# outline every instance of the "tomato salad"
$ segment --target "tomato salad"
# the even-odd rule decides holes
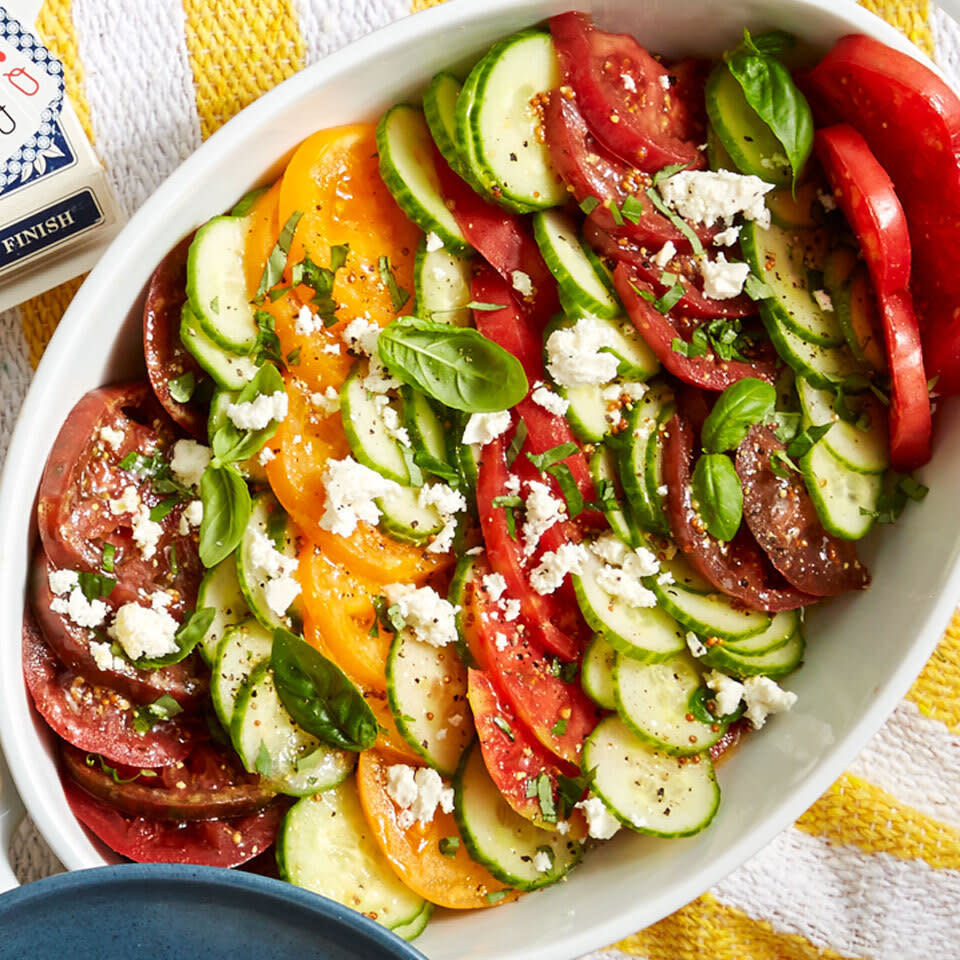
[[[796,77],[787,66],[794,39],[780,32],[745,38],[716,61],[665,61],[575,12],[495,43],[463,80],[441,72],[423,93],[422,105],[396,104],[379,122],[319,131],[297,148],[280,179],[183,239],[156,269],[146,295],[142,334],[149,381],[100,387],[80,400],[59,433],[39,487],[39,540],[23,637],[24,677],[38,711],[59,738],[64,791],[78,819],[112,850],[127,858],[238,866],[273,848],[281,877],[348,904],[410,938],[424,929],[433,907],[486,908],[560,880],[589,844],[626,828],[665,838],[707,828],[721,800],[713,763],[743,735],[797,699],[779,684],[805,657],[804,608],[871,583],[855,542],[926,492],[910,473],[930,457],[932,405],[925,364],[954,386],[955,291],[942,261],[960,199],[953,196],[960,103],[924,66],[865,37],[844,37],[817,66]]]

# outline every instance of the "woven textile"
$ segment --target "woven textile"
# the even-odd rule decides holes
[[[661,922],[591,956],[591,960],[710,958],[714,960],[799,960],[813,957],[882,960],[960,960],[960,617],[956,616],[933,657],[885,727],[826,794],[770,846],[707,894]],[[187,155],[231,116],[275,84],[347,42],[394,19],[435,4],[430,0],[383,0],[46,0],[38,25],[44,41],[66,64],[67,90],[107,170],[125,212],[130,215]],[[32,371],[80,281],[74,281],[0,315],[0,460]],[[955,77],[960,75],[960,29],[924,0],[864,0],[868,8],[892,22]],[[19,873],[25,881],[60,868],[28,823],[14,842]],[[144,64],[163,64],[163,69],[143,69]]]

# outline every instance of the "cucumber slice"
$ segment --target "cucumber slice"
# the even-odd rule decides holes
[[[402,423],[408,434],[418,463],[427,470],[432,472],[430,464],[434,463],[445,475],[454,469],[448,464],[447,441],[448,427],[441,420],[436,410],[426,396],[408,385],[404,385],[400,391],[402,410]]]
[[[249,617],[250,613],[238,580],[236,560],[231,555],[206,572],[198,590],[196,608],[200,609],[206,607],[213,607],[216,611],[214,618],[199,644],[199,650],[206,663],[213,665],[221,642],[227,628]]]
[[[419,109],[409,104],[397,104],[385,113],[378,124],[376,135],[381,178],[404,213],[426,233],[433,233],[441,239],[445,247],[455,253],[465,253],[472,249],[462,233],[454,216],[444,202],[434,166],[433,141],[423,114]]]
[[[408,941],[412,941],[421,934],[426,927],[433,912],[433,904],[429,902],[425,902],[424,906],[420,913],[414,919],[408,923],[393,927],[392,932],[398,936]]]
[[[774,615],[767,630],[753,636],[736,641],[728,641],[723,644],[725,649],[734,653],[738,656],[760,656],[774,651],[787,644],[792,637],[800,629],[800,617],[796,611],[782,611]]]
[[[833,535],[850,540],[861,539],[874,524],[874,514],[883,489],[883,474],[856,472],[839,459],[822,439],[812,447],[799,461],[805,484],[825,528]]]
[[[477,556],[465,554],[458,559],[448,590],[447,600],[456,608],[455,619],[458,635],[457,650],[462,663],[468,667],[476,667],[477,663],[470,650],[464,620],[464,599],[467,586],[471,583],[475,574]]]
[[[798,378],[797,387],[806,426],[812,424],[818,426],[832,422],[833,426],[820,441],[845,466],[851,470],[862,473],[883,473],[889,465],[888,431],[885,417],[873,417],[869,429],[865,430],[839,418],[833,409],[834,395],[827,391],[819,390],[803,378]]]
[[[227,390],[240,391],[256,374],[257,366],[249,356],[241,356],[224,349],[205,334],[188,303],[184,303],[181,314],[180,337],[184,346],[197,362],[213,379],[218,386]]]
[[[461,162],[456,143],[455,116],[456,105],[463,85],[453,74],[442,72],[433,77],[422,97],[424,115],[434,142],[447,163],[457,172]]]
[[[796,195],[790,186],[780,187],[768,193],[765,199],[766,205],[770,211],[773,224],[785,230],[810,229],[818,226],[824,221],[823,209],[817,195],[818,186],[815,182],[809,181],[796,187]]]
[[[714,586],[693,570],[680,551],[677,551],[672,558],[661,559],[661,571],[670,573],[673,578],[673,582],[689,590],[702,594],[708,594],[715,591]]]
[[[621,482],[632,513],[640,527],[647,531],[663,536],[669,536],[670,530],[662,505],[662,497],[656,492],[660,485],[653,487],[647,482],[648,452],[652,442],[659,447],[659,426],[671,418],[673,411],[672,393],[666,385],[655,389],[650,389],[633,407],[627,417],[627,442],[620,447],[619,464]]]
[[[747,102],[740,86],[725,63],[719,63],[710,74],[705,89],[706,108],[711,127],[729,155],[742,173],[755,175],[766,181],[781,184],[791,183],[792,172],[783,147],[767,125]]]
[[[616,701],[613,674],[617,652],[601,634],[595,634],[585,650],[581,664],[580,679],[583,690],[597,705],[606,710],[616,710]]]
[[[388,702],[399,732],[417,754],[445,777],[453,777],[463,751],[475,734],[467,701],[467,677],[466,670],[452,648],[438,648],[398,633],[392,642],[386,668]]]
[[[492,781],[486,769],[478,746],[475,742],[464,754],[454,782],[455,796],[455,816],[462,838],[472,858],[487,868],[493,876],[510,886],[525,891],[538,889],[558,881],[578,862],[583,852],[579,842],[558,832],[541,829],[512,809]],[[538,852],[547,851],[552,865],[547,871],[539,872],[534,864]]]
[[[457,101],[455,114],[456,132],[455,141],[461,148],[464,164],[490,197],[508,209],[521,213],[562,205],[568,196],[565,186],[553,168],[547,146],[539,135],[540,118],[535,105],[536,98],[558,87],[561,81],[559,66],[551,37],[547,31],[526,30],[495,44],[471,72]]]
[[[238,693],[256,667],[270,659],[273,639],[272,634],[267,631],[255,620],[250,618],[227,629],[219,647],[211,675],[211,697],[218,717],[226,730],[230,730]]]
[[[584,244],[579,239],[574,221],[560,210],[549,210],[536,213],[533,218],[534,235],[545,262],[557,282],[561,302],[567,315],[578,316],[585,313],[604,318],[613,318],[623,315],[623,307],[607,274],[597,270],[594,261],[589,258]]]
[[[236,554],[237,578],[248,607],[259,622],[269,631],[282,627],[298,629],[302,619],[299,600],[295,599],[284,614],[278,614],[269,603],[271,580],[258,561],[263,551],[263,538],[287,558],[295,558],[297,554],[296,531],[285,512],[270,492],[264,492],[254,499],[251,514]]]
[[[220,216],[210,220],[197,231],[188,251],[186,290],[189,304],[203,331],[212,341],[226,350],[241,354],[248,354],[255,347],[258,331],[249,297],[243,263],[246,237],[251,225],[247,217]]]
[[[433,251],[427,251],[425,238],[419,245],[414,267],[414,280],[416,304],[414,314],[458,326],[470,326],[472,322],[472,310],[466,306],[472,301],[470,286],[472,277],[470,260],[451,252],[446,247]]]
[[[739,172],[736,165],[723,145],[712,125],[708,123],[707,128],[707,156],[709,168],[713,171],[724,170]]]
[[[772,617],[762,612],[738,608],[732,599],[721,593],[704,594],[692,590],[679,583],[661,584],[654,578],[650,578],[649,586],[655,593],[662,608],[678,621],[682,627],[701,636],[718,638],[726,640],[738,640],[761,633],[770,627]]]
[[[572,387],[564,387],[557,385],[553,389],[568,401],[568,407],[565,416],[577,438],[586,443],[601,443],[608,434],[611,425],[607,418],[607,403],[603,398],[603,387],[596,385],[587,385]]]
[[[639,545],[633,521],[627,510],[622,504],[622,494],[615,455],[609,447],[600,445],[596,448],[590,458],[590,467],[595,486],[599,489],[606,484],[612,484],[617,495],[615,500],[607,499],[602,501],[604,514],[611,528],[618,538],[630,547]]]
[[[859,264],[852,273],[848,284],[831,292],[835,310],[852,354],[865,367],[881,373],[887,370],[887,361],[882,332],[878,329],[877,309],[868,272],[864,264]]]
[[[796,669],[802,661],[805,647],[802,627],[798,627],[786,644],[761,655],[755,656],[742,655],[728,648],[726,644],[718,644],[710,648],[707,654],[702,657],[702,662],[725,672],[739,676],[765,675],[775,679],[782,677]]]
[[[619,717],[607,717],[599,723],[584,744],[582,768],[597,770],[592,789],[623,824],[638,832],[663,837],[681,837],[693,835],[710,824],[719,806],[720,792],[708,754],[701,754],[697,762],[653,750],[634,735]]]
[[[664,752],[684,756],[703,752],[719,740],[725,731],[724,724],[700,722],[690,713],[690,699],[703,683],[696,660],[685,651],[662,663],[643,663],[618,655],[614,667],[614,686],[617,710],[622,720],[639,739]]]
[[[385,477],[405,486],[410,484],[410,476],[406,457],[400,443],[388,432],[382,413],[374,400],[379,394],[369,393],[363,385],[368,366],[364,360],[355,364],[340,391],[341,416],[344,430],[353,455],[357,461],[378,472]]]
[[[307,796],[337,786],[353,771],[357,754],[327,746],[298,726],[290,716],[277,693],[269,661],[264,661],[255,668],[238,693],[230,729],[233,744],[246,770],[251,773],[259,773],[274,789],[292,796]]]
[[[402,883],[381,851],[365,818],[353,778],[338,786],[297,802],[285,816],[277,842],[277,861],[283,879],[372,917],[388,928],[404,927],[422,915],[426,902]]]
[[[670,615],[658,607],[632,607],[621,599],[613,596],[598,585],[596,578],[602,568],[602,561],[588,550],[580,574],[571,576],[581,611],[589,626],[607,640],[614,649],[628,657],[643,661],[659,661],[668,659],[685,649],[685,632]]]
[[[817,230],[789,230],[773,224],[765,230],[752,221],[741,228],[740,239],[743,252],[754,273],[764,281],[773,293],[773,298],[764,300],[762,305],[776,316],[778,325],[815,347],[837,348],[846,342],[835,311],[825,311],[815,302],[807,273],[822,262],[820,252],[825,242],[824,232]]]
[[[250,213],[256,203],[260,198],[269,188],[268,186],[262,186],[249,191],[241,197],[230,211],[230,216],[235,217],[243,217]]]
[[[434,506],[423,507],[418,500],[421,488],[402,487],[375,501],[382,513],[378,526],[392,538],[401,542],[421,544],[438,535],[443,528],[444,523]]]

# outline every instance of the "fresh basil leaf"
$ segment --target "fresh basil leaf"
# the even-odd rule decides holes
[[[391,322],[381,333],[378,340],[380,358],[392,375],[452,409],[472,413],[501,411],[513,406],[526,396],[529,386],[522,365],[514,356],[475,330],[411,317],[404,317]]]
[[[221,465],[232,463],[247,459],[257,453],[270,438],[275,434],[279,424],[276,420],[271,420],[267,426],[259,430],[239,429],[227,416],[223,424],[213,435],[211,444],[214,456]],[[250,382],[239,392],[233,402],[239,404],[251,402],[261,395],[269,396],[279,392],[284,392],[284,382],[281,374],[273,364],[265,363]]]
[[[185,404],[189,402],[193,395],[196,387],[196,378],[193,371],[188,371],[180,376],[168,381],[168,388],[171,398],[176,402]]]
[[[109,596],[116,584],[116,579],[102,574],[85,572],[81,571],[78,575],[78,580],[81,591],[89,602]]]
[[[792,473],[801,473],[800,469],[793,461],[785,451],[779,450],[774,450],[771,455],[770,460],[770,468],[774,475],[782,479],[790,479]]]
[[[173,509],[177,504],[181,502],[181,499],[177,494],[166,498],[155,505],[150,509],[149,518],[151,521],[158,522],[162,521]]]
[[[204,607],[194,611],[188,616],[175,635],[176,651],[161,657],[153,658],[139,658],[133,662],[138,669],[159,669],[182,661],[191,653],[206,633],[215,618],[217,612],[215,607]]]
[[[794,185],[812,149],[814,128],[811,109],[806,99],[794,82],[788,68],[778,60],[757,48],[750,40],[749,33],[745,30],[745,44],[726,57],[728,68],[740,87],[748,104],[768,127],[783,147],[792,170]]]
[[[768,421],[774,428],[775,436],[783,443],[788,443],[796,437],[799,431],[801,416],[800,412],[776,411],[770,417]]]
[[[569,517],[573,519],[583,512],[585,505],[583,497],[568,465],[564,463],[559,463],[548,467],[546,472],[556,479],[566,503]]]
[[[183,712],[182,706],[170,695],[165,694],[152,703],[134,708],[133,726],[136,732],[142,734],[149,732],[157,723],[168,720]]]
[[[339,667],[299,637],[281,628],[274,632],[271,659],[276,688],[281,700],[295,722],[305,730],[327,744],[346,750],[361,751],[372,747],[378,735],[378,726],[375,716],[359,691]]]
[[[575,806],[583,797],[592,784],[596,773],[595,769],[584,775],[577,777],[568,777],[562,774],[557,774],[557,791],[561,817],[566,820],[572,813]]]
[[[108,542],[104,544],[102,555],[102,569],[108,573],[114,572],[115,559],[116,553],[116,548],[114,544]]]
[[[593,196],[587,196],[580,202],[579,207],[583,213],[588,216],[600,205],[599,199]]]
[[[552,448],[539,454],[534,454],[527,452],[526,455],[530,461],[539,471],[543,472],[555,464],[578,452],[579,448],[576,443],[571,440],[565,443]]]
[[[744,713],[746,707],[743,701],[731,714],[723,715],[714,715],[707,704],[712,703],[716,706],[716,694],[705,686],[699,686],[691,695],[688,701],[688,710],[698,722],[709,724],[719,723],[726,725],[737,719]]]
[[[409,292],[398,285],[388,256],[379,256],[378,261],[379,276],[389,292],[394,312],[398,311],[406,304],[410,297]]]
[[[718,454],[738,447],[752,426],[765,420],[773,413],[776,401],[776,390],[771,384],[756,378],[744,378],[727,387],[720,395],[703,425],[701,436],[704,451]]]
[[[653,175],[652,182],[655,187],[662,181],[671,177],[677,173],[687,168],[689,164],[685,163],[675,163],[662,168]]]
[[[200,483],[200,498],[203,504],[203,516],[200,528],[198,549],[201,560],[206,568],[214,567],[238,546],[248,522],[252,507],[250,495],[245,481],[233,465],[209,466],[205,470]]]
[[[731,460],[724,453],[709,453],[701,456],[694,470],[692,480],[693,493],[699,505],[699,513],[711,535],[721,541],[730,541],[737,533],[742,517],[743,500],[740,482]]]
[[[261,302],[264,296],[281,278],[287,259],[291,243],[297,226],[303,214],[299,211],[294,211],[289,217],[283,227],[277,241],[269,255],[254,297],[254,302]]]
[[[747,36],[754,51],[762,54],[773,55],[792,48],[797,44],[795,36],[787,32],[779,30],[774,30],[753,37]]]
[[[704,248],[699,238],[690,225],[666,204],[655,187],[651,186],[645,191],[656,209],[670,220],[673,224],[688,240],[695,255],[700,256],[704,254]]]
[[[787,446],[787,455],[794,460],[802,457],[822,438],[829,432],[834,423],[831,422],[817,426],[809,426],[797,435]]]
[[[260,198],[269,188],[265,186],[251,190],[242,197],[234,206],[230,211],[230,216],[241,217],[245,216],[250,213],[254,206]]]
[[[508,467],[511,467],[516,460],[527,438],[528,433],[528,429],[524,421],[520,420],[517,424],[512,438],[506,452],[506,462]]]

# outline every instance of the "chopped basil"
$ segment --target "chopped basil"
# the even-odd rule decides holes
[[[551,729],[551,734],[555,737],[562,737],[566,732],[568,724],[568,720],[561,717],[555,723]]]
[[[329,269],[318,266],[307,256],[292,268],[291,278],[294,285],[303,285],[313,289],[314,295],[310,302],[315,307],[325,326],[329,327],[337,322],[336,314],[337,304],[333,298],[332,293],[337,271],[345,264],[349,246],[344,244],[331,247],[331,265]]]
[[[620,207],[623,218],[634,224],[638,223],[644,213],[644,208],[642,202],[634,196],[629,195],[624,201]]]
[[[878,500],[876,510],[871,511],[861,507],[860,512],[865,515],[872,515],[878,523],[887,524],[895,522],[903,512],[908,501],[920,502],[927,496],[928,488],[910,475],[901,474],[891,470],[884,476],[884,488]]]
[[[302,348],[298,346],[287,354],[286,361],[287,366],[294,366],[299,365],[300,361]]]
[[[104,544],[102,556],[102,569],[108,573],[114,572],[116,549],[114,544],[108,542]]]
[[[706,345],[694,341],[688,342],[678,337],[672,339],[671,348],[674,352],[688,358],[693,358],[706,355],[708,351]]]
[[[617,226],[621,226],[625,223],[620,209],[614,201],[611,199],[605,202],[604,206],[606,206],[613,218],[614,222]]]
[[[537,778],[536,782],[537,788],[537,797],[544,821],[549,822],[557,822],[557,812],[553,794],[553,787],[550,778],[545,772],[541,772]]]
[[[527,452],[526,456],[535,467],[542,472],[546,471],[550,467],[557,463],[578,452],[579,448],[576,443],[572,441],[568,441],[539,454],[534,454]]]
[[[509,723],[506,719],[499,715],[493,717],[492,721],[508,738],[511,742],[515,742],[515,736]]]
[[[800,468],[797,466],[786,452],[779,450],[774,450],[770,458],[770,469],[776,476],[782,479],[789,479],[791,472],[801,473]]]
[[[579,206],[583,213],[588,216],[600,205],[600,201],[595,196],[587,196],[580,202]]]
[[[290,246],[297,226],[303,214],[299,211],[294,211],[288,218],[281,231],[277,241],[269,255],[254,297],[254,302],[262,302],[263,298],[267,291],[279,282],[288,256]]]
[[[690,225],[672,210],[664,201],[655,187],[651,186],[646,192],[654,206],[660,213],[667,217],[670,221],[688,240],[694,253],[698,256],[703,255],[704,249],[699,238]]]
[[[196,378],[193,371],[187,371],[179,377],[172,379],[168,382],[168,388],[171,398],[178,403],[188,403],[191,399],[194,393],[196,386]]]
[[[180,496],[174,495],[159,502],[150,509],[149,518],[151,521],[158,522],[162,521],[173,509],[181,500]]]
[[[398,311],[406,304],[410,297],[410,292],[399,286],[393,273],[388,256],[379,256],[378,261],[379,276],[390,294],[393,311]]]
[[[577,777],[568,777],[559,773],[556,778],[557,784],[557,790],[561,816],[565,819],[570,816],[576,803],[580,801],[584,794],[592,784],[595,777],[595,769],[584,775]]]
[[[493,498],[491,502],[493,507],[507,507],[509,508],[522,507],[524,502],[522,498],[518,495],[505,495]]]
[[[508,888],[495,891],[491,891],[486,894],[485,898],[489,904],[494,904],[502,900],[511,892]]]
[[[520,420],[517,424],[513,437],[506,451],[506,462],[508,467],[512,467],[524,444],[527,438],[528,433],[528,429],[525,422]]]
[[[815,426],[811,425],[798,434],[789,443],[786,451],[788,456],[793,459],[798,459],[802,457],[823,437],[827,434],[833,425],[833,422]]]
[[[170,571],[171,575],[175,577],[179,574],[179,566],[177,558],[176,543],[172,543],[170,547],[169,561]]]
[[[660,182],[671,177],[680,172],[688,167],[688,163],[675,163],[662,168],[653,175],[652,182],[654,186],[658,186]]]
[[[181,713],[184,709],[171,695],[165,694],[152,703],[134,708],[133,726],[137,733],[144,734],[150,731],[156,723],[168,720]]]
[[[584,499],[568,465],[564,463],[558,463],[547,468],[547,473],[554,477],[558,484],[567,506],[568,514],[571,519],[577,517],[585,508]]]
[[[450,836],[440,838],[438,842],[439,852],[444,856],[451,859],[455,858],[460,847],[460,837]]]
[[[275,330],[275,318],[265,310],[256,310],[254,316],[258,332],[252,352],[256,365],[262,365],[268,361],[272,361],[278,364],[282,364],[281,344]]]
[[[81,591],[87,600],[91,601],[109,596],[116,584],[116,579],[102,574],[85,572],[78,572],[78,580]]]
[[[262,740],[255,760],[255,771],[262,776],[269,777],[273,771],[273,763],[271,755],[264,742]]]
[[[194,611],[188,616],[175,635],[176,650],[172,653],[157,658],[138,658],[134,663],[138,669],[159,669],[180,662],[192,653],[194,649],[206,633],[215,618],[217,611],[215,607],[204,607]]]
[[[130,783],[140,778],[155,778],[158,774],[152,770],[141,769],[131,777],[125,779],[120,777],[118,772],[115,768],[108,764],[104,758],[98,754],[88,753],[85,758],[85,762],[88,767],[93,767],[99,763],[101,770],[112,778],[115,783],[120,784]]]
[[[506,305],[472,300],[465,305],[466,308],[482,312],[493,312],[501,309],[505,309]]]
[[[742,519],[743,497],[739,478],[729,457],[722,453],[708,453],[701,456],[695,466],[692,478],[692,489],[698,504],[698,511],[709,533],[718,540],[729,541],[736,535]]]

